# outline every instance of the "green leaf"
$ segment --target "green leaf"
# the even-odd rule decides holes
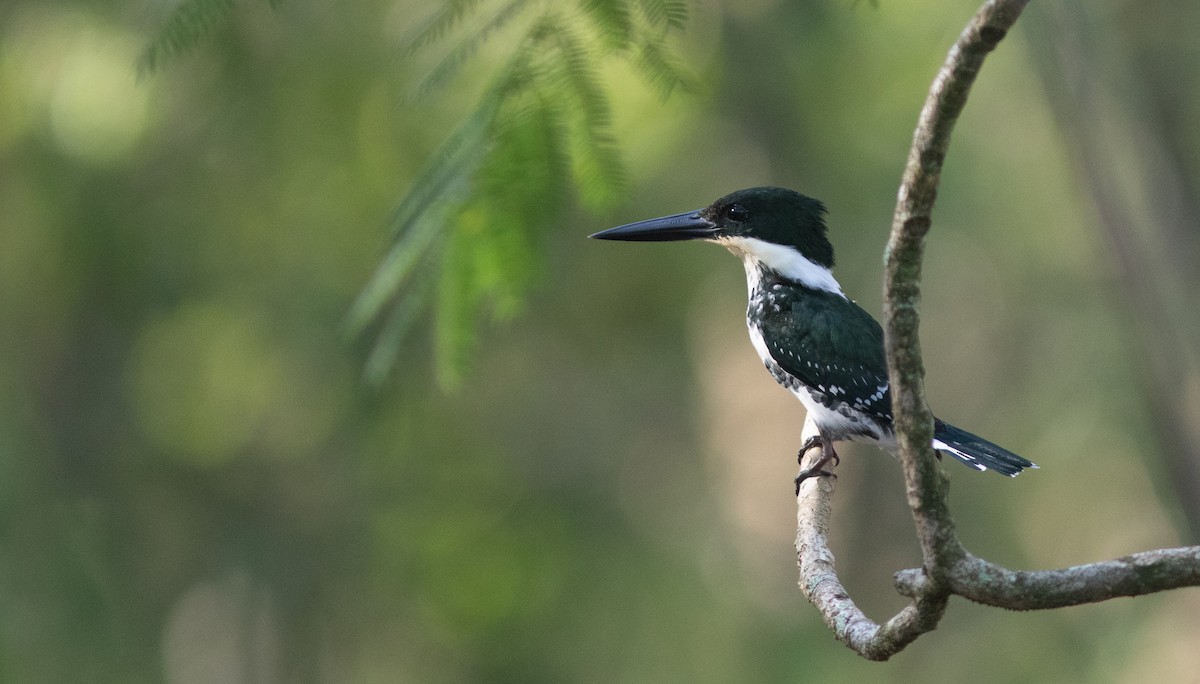
[[[686,0],[662,0],[665,6],[668,25],[672,28],[682,30],[686,25],[689,15],[688,4]]]
[[[607,97],[600,83],[600,79],[595,68],[595,59],[574,33],[565,26],[554,35],[559,51],[559,58],[556,62],[557,73],[562,85],[566,87],[590,126],[605,127],[611,123],[610,110]]]
[[[437,210],[426,212],[391,248],[355,302],[348,317],[347,326],[351,332],[358,332],[371,322],[396,295],[436,239],[450,213],[448,200],[439,200]]]
[[[481,46],[515,20],[526,8],[541,7],[504,66],[497,69],[475,112],[449,138],[397,208],[390,222],[399,236],[349,315],[352,329],[359,330],[387,312],[365,370],[369,379],[380,380],[399,357],[397,348],[422,311],[432,309],[436,378],[445,390],[457,386],[478,347],[479,325],[487,314],[502,320],[518,313],[539,269],[539,238],[559,217],[574,189],[586,207],[605,207],[620,199],[626,179],[601,66],[607,55],[626,60],[662,95],[694,87],[695,80],[664,43],[665,35],[686,21],[687,5],[681,0],[585,0],[569,5],[509,0],[459,38],[414,90],[418,96],[427,95],[454,77],[479,54]],[[405,48],[409,54],[447,35],[481,4],[478,0],[452,0],[419,31]],[[421,294],[425,283],[431,283],[432,295]]]
[[[435,317],[435,370],[438,383],[444,390],[451,391],[459,386],[477,341],[476,322],[479,301],[478,292],[474,285],[474,271],[471,267],[470,245],[465,243],[463,232],[456,226],[447,246],[441,267]]]
[[[537,235],[560,213],[568,195],[569,166],[559,142],[552,116],[544,107],[534,104],[520,104],[507,119],[506,124],[498,133],[493,153],[480,172],[477,193],[478,199],[468,211],[487,218],[485,228],[477,231],[473,239],[476,249],[475,265],[479,285],[489,302],[496,318],[509,318],[517,313],[538,269]]]
[[[581,6],[584,12],[593,22],[600,36],[611,48],[622,49],[629,44],[633,31],[633,23],[628,0],[583,0]]]
[[[404,341],[416,322],[427,308],[430,300],[429,289],[425,284],[429,279],[420,279],[405,296],[395,300],[388,315],[379,332],[364,366],[364,378],[370,385],[379,386],[384,382],[393,369]]]
[[[437,238],[446,221],[451,218],[467,194],[472,175],[486,156],[487,146],[486,134],[494,115],[494,107],[483,106],[460,126],[441,147],[430,164],[394,211],[388,222],[393,233],[400,235],[358,297],[349,314],[347,326],[351,332],[358,332],[371,322],[398,292],[421,259]]]
[[[584,126],[576,126],[572,139],[573,169],[579,185],[581,198],[588,207],[598,210],[610,206],[619,199],[626,183],[625,169],[619,153],[619,147],[615,138],[608,131],[595,129]]]
[[[489,38],[512,22],[529,5],[528,0],[512,0],[505,4],[487,21],[464,39],[456,44],[410,94],[409,99],[415,100],[420,99],[443,86],[452,79]]]
[[[667,27],[674,29],[682,29],[686,24],[688,16],[687,0],[640,0],[639,5],[643,14],[652,27],[659,28]]]
[[[406,56],[411,56],[423,47],[440,39],[463,21],[467,15],[476,9],[482,0],[448,0],[442,6],[440,10],[426,21],[404,44],[402,52]]]
[[[650,85],[658,90],[661,97],[666,100],[674,91],[695,92],[699,87],[699,79],[676,58],[661,42],[654,40],[645,40],[638,45],[635,64],[642,76]]]
[[[618,144],[611,130],[611,115],[608,100],[593,65],[593,60],[581,41],[570,31],[563,30],[555,34],[561,57],[555,62],[559,67],[559,82],[566,91],[563,100],[565,106],[568,137],[567,145],[581,196],[587,205],[596,208],[606,206],[618,197],[625,184],[625,175]]]
[[[430,163],[419,176],[402,201],[393,211],[387,221],[393,235],[397,234],[413,223],[420,215],[439,200],[455,180],[469,176],[479,165],[488,151],[488,135],[494,121],[499,103],[493,98],[485,98],[475,112],[457,127],[435,153]]]
[[[155,39],[145,48],[136,61],[136,69],[139,77],[149,75],[171,60],[193,47],[215,27],[227,18],[233,9],[235,4],[233,0],[184,0],[172,13],[166,24]]]

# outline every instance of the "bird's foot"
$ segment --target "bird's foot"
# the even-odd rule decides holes
[[[801,446],[797,454],[797,458],[798,464],[802,464],[805,454],[812,448],[823,448],[823,443],[820,435],[815,435],[808,438]]]
[[[795,479],[795,495],[798,496],[800,487],[803,481],[815,476],[836,477],[831,471],[824,470],[824,466],[832,462],[835,468],[840,462],[840,458],[833,449],[831,442],[826,442],[818,435],[809,438],[802,446],[798,455],[798,460],[802,463],[804,455],[809,449],[819,446],[822,451],[821,457],[809,468],[801,470]]]
[[[836,474],[828,470],[809,468],[801,471],[796,477],[794,481],[795,485],[794,495],[798,496],[800,487],[803,482],[809,478],[819,476],[837,478]]]

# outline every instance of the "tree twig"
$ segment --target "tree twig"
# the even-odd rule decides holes
[[[951,580],[953,593],[983,604],[1014,610],[1052,609],[1102,601],[1114,598],[1135,596],[1200,584],[1200,546],[1147,551],[1116,559],[1062,569],[1033,571],[1013,571],[970,555],[954,567]]]
[[[921,262],[942,167],[953,127],[985,58],[1008,33],[1029,0],[989,0],[973,17],[949,53],[935,79],[921,113],[900,189],[886,256],[884,323],[895,427],[908,498],[922,551],[922,568],[897,573],[896,588],[912,602],[881,626],[864,615],[840,583],[826,540],[834,478],[810,478],[798,493],[798,529],[796,542],[801,588],[839,640],[867,659],[886,660],[923,634],[936,628],[951,595],[956,594],[984,604],[1019,610],[1061,607],[1200,584],[1200,547],[1150,551],[1119,559],[1058,570],[1023,572],[1009,570],[969,554],[958,539],[947,501],[948,482],[932,454],[933,417],[925,401],[921,353],[918,336]]]

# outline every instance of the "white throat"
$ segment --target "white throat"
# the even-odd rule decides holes
[[[761,264],[785,277],[812,289],[830,292],[846,298],[840,286],[830,269],[816,263],[805,257],[792,247],[767,242],[756,238],[740,237],[724,237],[716,240],[743,260],[751,287],[758,278],[758,265]]]

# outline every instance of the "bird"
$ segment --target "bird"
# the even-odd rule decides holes
[[[821,201],[781,187],[754,187],[733,192],[698,210],[631,223],[591,234],[589,238],[626,241],[669,241],[700,240],[718,243],[743,261],[748,289],[746,320],[751,342],[771,376],[800,400],[806,410],[804,434],[812,434],[802,445],[796,459],[802,464],[808,449],[821,448],[820,457],[795,477],[796,494],[806,478],[833,474],[823,468],[840,463],[833,443],[847,441],[871,444],[895,454],[897,449],[882,327],[873,317],[845,294],[832,272],[835,257],[825,221],[826,209]],[[1011,477],[1038,465],[977,435],[935,418],[932,447],[940,458],[943,453],[978,471],[991,471]]]

